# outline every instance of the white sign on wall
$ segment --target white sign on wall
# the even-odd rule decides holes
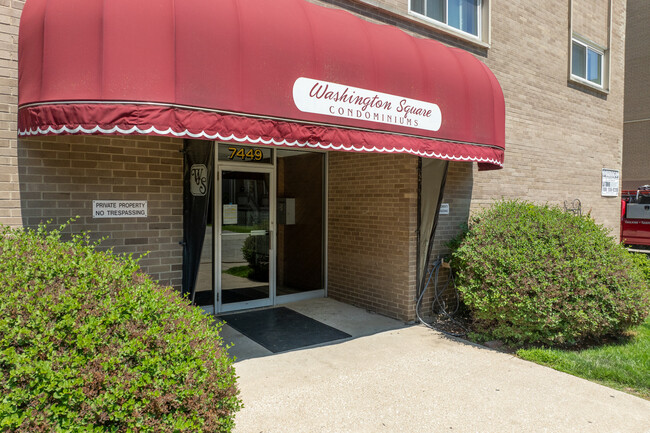
[[[432,131],[439,131],[442,122],[441,111],[437,104],[345,85],[302,77],[294,81],[293,92],[293,97],[296,107],[303,112],[375,122]]]
[[[147,217],[148,212],[146,200],[139,201],[133,200],[93,200],[92,214],[93,218],[132,218],[130,217],[140,218]]]
[[[439,215],[448,215],[450,211],[449,204],[450,203],[441,203]]]
[[[609,169],[602,168],[602,187],[601,196],[608,197],[617,197],[619,193],[619,170]]]
[[[238,222],[238,210],[236,204],[228,204],[223,206],[223,220],[222,225],[236,225]]]

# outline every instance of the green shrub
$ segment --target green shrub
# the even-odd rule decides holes
[[[108,252],[97,252],[84,236],[78,235],[63,243],[59,229],[48,232],[42,225],[36,230],[2,228],[0,235],[0,404],[0,432],[229,432],[233,426],[234,414],[240,407],[235,372],[219,337],[220,325],[213,325],[209,319],[170,288],[162,288],[140,272],[137,261],[128,256],[119,258]]]
[[[641,253],[633,253],[630,255],[632,260],[637,266],[640,270],[648,284],[650,285],[650,258],[648,255]]]
[[[464,302],[471,312],[473,329],[481,339],[497,339],[516,344],[540,343],[545,344],[569,344],[619,333],[632,325],[641,323],[648,313],[648,286],[627,252],[611,238],[605,228],[596,224],[590,217],[574,216],[557,208],[518,201],[502,201],[481,213],[474,221],[453,256],[453,263],[458,275],[456,282]]]

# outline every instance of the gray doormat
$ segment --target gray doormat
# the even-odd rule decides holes
[[[229,325],[247,337],[274,353],[286,351],[351,337],[350,335],[285,307],[279,307],[268,309],[219,316]]]

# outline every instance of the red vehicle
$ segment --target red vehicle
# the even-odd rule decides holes
[[[636,190],[622,191],[621,216],[621,243],[628,245],[636,245],[650,247],[650,185],[645,185]]]

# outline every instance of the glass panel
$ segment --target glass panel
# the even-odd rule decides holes
[[[218,149],[218,160],[221,161],[244,162],[263,163],[267,164],[272,163],[272,153],[273,149],[267,147],[261,146],[256,147],[231,144],[219,144]]]
[[[592,82],[596,84],[601,85],[602,77],[602,55],[588,48],[587,53],[587,79]]]
[[[424,11],[424,0],[411,0],[411,10],[418,13],[422,14],[426,13]]]
[[[279,296],[323,289],[324,274],[323,270],[324,248],[324,155],[320,153],[310,153],[278,150],[277,167],[277,257],[276,294]]]
[[[571,73],[574,75],[582,78],[586,78],[586,48],[584,45],[574,42],[573,41],[572,48],[572,64]]]
[[[435,20],[440,21],[444,23],[446,22],[445,15],[445,0],[426,0],[426,16],[427,16]]]
[[[586,48],[584,45],[574,42],[573,45],[573,50],[571,64],[571,73],[576,76],[583,78],[585,78],[587,74],[585,61],[586,57]]]
[[[251,173],[231,171],[223,171],[221,178],[222,198],[221,257],[221,288],[222,304],[265,299],[269,297],[269,258],[270,242],[269,225],[270,173]]]
[[[479,0],[448,0],[448,25],[474,35],[478,36],[478,6]]]

